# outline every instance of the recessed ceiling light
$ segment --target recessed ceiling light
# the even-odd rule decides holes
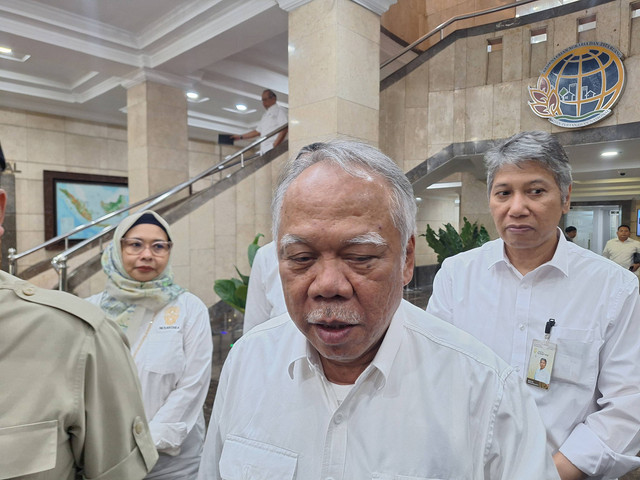
[[[245,111],[247,110],[247,106],[243,104],[236,104],[235,106],[237,110],[241,111]]]
[[[602,157],[613,157],[619,155],[620,152],[618,151],[611,150],[609,151],[603,151],[601,154]]]
[[[10,54],[12,53],[12,49],[7,47],[1,46],[0,47],[0,53],[6,54]]]
[[[187,98],[194,100],[199,98],[199,94],[197,92],[193,91],[190,91],[186,93]]]

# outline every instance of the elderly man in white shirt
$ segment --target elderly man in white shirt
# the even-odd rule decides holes
[[[547,388],[529,384],[525,387],[533,395],[548,431],[548,441],[562,479],[612,479],[640,466],[640,458],[635,456],[640,449],[640,352],[638,346],[640,311],[638,280],[634,275],[592,252],[567,241],[557,224],[570,205],[571,169],[565,151],[553,136],[542,132],[524,132],[489,151],[485,157],[490,210],[501,238],[487,243],[481,247],[446,259],[436,276],[427,311],[467,331],[489,346],[516,370],[524,383],[533,347],[556,353]]]
[[[262,102],[263,106],[266,110],[255,129],[247,133],[240,135],[232,135],[231,138],[235,140],[242,139],[248,139],[256,137],[260,135],[266,135],[288,122],[288,118],[286,110],[277,103],[277,96],[271,89],[265,89],[262,94]],[[288,127],[261,143],[261,153],[262,155],[279,145],[284,139],[288,131]]]
[[[558,478],[546,442],[546,435],[535,405],[514,371],[474,338],[402,300],[402,289],[413,276],[416,207],[410,182],[393,161],[374,148],[357,142],[335,141],[286,165],[272,203],[274,237],[277,243],[280,271],[288,312],[253,329],[235,344],[223,368],[199,472],[199,480],[283,478],[304,480],[326,478],[349,480],[371,478],[533,480]]]

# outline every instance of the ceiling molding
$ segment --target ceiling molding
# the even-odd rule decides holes
[[[132,48],[136,48],[135,38],[130,32],[101,22],[90,18],[72,13],[31,0],[4,0],[0,5],[0,10],[18,15],[33,22],[35,21],[80,34]]]
[[[290,12],[306,4],[311,2],[313,0],[276,0],[280,8],[288,12]]]
[[[193,86],[193,82],[186,77],[176,75],[147,68],[140,68],[120,81],[120,85],[127,89],[144,82],[148,81],[185,90],[191,89]]]
[[[153,68],[166,62],[183,53],[188,51],[205,42],[260,14],[260,13],[274,5],[270,2],[266,2],[263,0],[255,0],[257,1],[237,2],[233,7],[228,9],[223,13],[218,13],[208,21],[202,21],[201,25],[188,31],[169,43],[166,47],[158,49],[156,52],[149,54],[150,61],[149,66]]]
[[[139,55],[118,48],[110,47],[87,40],[78,38],[65,33],[49,30],[43,27],[28,24],[5,18],[0,18],[0,31],[28,38],[34,39],[40,42],[53,45],[88,55],[131,66],[141,66]]]
[[[389,9],[391,5],[397,3],[397,0],[352,0],[353,2],[358,4],[378,15],[382,15],[384,13]]]

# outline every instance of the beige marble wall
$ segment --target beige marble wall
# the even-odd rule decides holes
[[[379,111],[379,16],[350,0],[315,0],[292,11],[289,15],[289,123],[289,145],[292,152],[311,142],[337,138],[352,138],[378,145]]]
[[[128,166],[130,185],[130,197],[132,201],[137,201],[165,190],[180,182],[188,179],[188,172],[185,168],[188,158],[187,111],[186,98],[182,89],[146,81],[127,89]]]
[[[407,171],[419,165],[451,144],[506,138],[522,130],[566,131],[535,115],[528,105],[529,97],[528,86],[535,86],[539,72],[531,68],[532,51],[530,43],[531,29],[547,28],[547,42],[536,45],[533,61],[538,63],[541,50],[547,61],[564,49],[576,43],[578,19],[594,14],[598,17],[595,39],[613,44],[626,55],[625,64],[628,79],[624,94],[609,117],[596,126],[615,125],[640,121],[637,99],[640,94],[640,83],[630,80],[640,76],[640,56],[629,54],[631,24],[629,16],[631,0],[620,0],[565,16],[532,24],[460,39],[445,48],[415,70],[380,93],[380,148]],[[488,210],[485,183],[464,172],[459,215],[453,211],[450,218],[440,218],[441,223],[458,223],[465,215],[470,221],[479,220],[495,239],[497,235]],[[487,83],[488,56],[486,47],[489,39],[502,36],[502,80],[498,83]],[[422,218],[433,214],[423,210],[442,211],[439,206],[425,203],[420,208]],[[431,260],[428,254],[418,250],[418,263]]]
[[[44,227],[43,170],[123,176],[128,174],[126,129],[102,124],[97,124],[15,110],[0,110],[0,136],[7,161],[17,165],[16,182],[16,212],[18,251],[20,252],[44,242]],[[270,204],[272,188],[277,177],[277,165],[284,163],[285,154],[219,197],[205,204],[172,226],[177,247],[172,255],[172,263],[177,281],[200,297],[209,305],[218,300],[213,290],[214,279],[235,276],[234,263],[244,273],[249,272],[246,248],[258,231],[265,234],[262,244],[270,239]],[[218,163],[226,156],[234,152],[235,148],[191,139],[186,146],[188,155],[183,174],[192,177]],[[105,277],[100,271],[78,289],[77,294],[84,297],[104,289]],[[19,270],[51,257],[60,251],[41,251],[19,261]],[[34,283],[50,288],[58,281],[55,272],[51,271],[34,279]],[[202,190],[223,177],[225,172],[202,179],[193,186],[194,191]],[[167,180],[172,185],[176,183],[172,173]],[[82,262],[81,258],[70,262],[73,266]],[[96,254],[96,249],[83,257]]]

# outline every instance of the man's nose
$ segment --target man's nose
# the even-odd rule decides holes
[[[317,261],[313,268],[313,272],[314,276],[308,292],[309,296],[313,298],[315,297],[330,298],[335,297],[350,298],[353,294],[353,288],[346,274],[348,267],[338,259],[330,259],[326,260],[321,260]]]
[[[511,197],[509,204],[509,214],[512,216],[521,216],[525,215],[529,213],[528,202],[527,196],[523,193],[514,192]]]

